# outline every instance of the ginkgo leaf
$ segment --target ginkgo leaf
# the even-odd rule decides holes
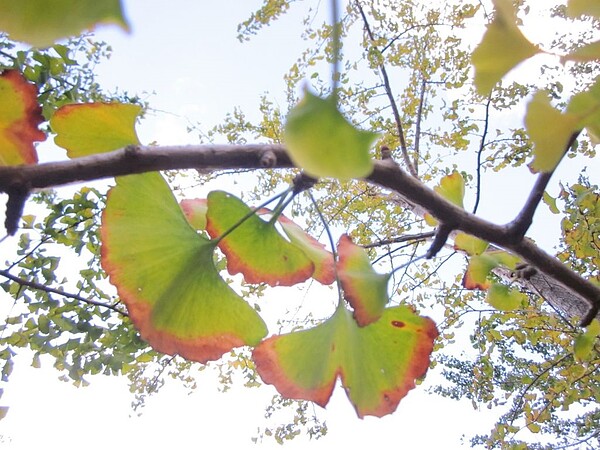
[[[102,242],[102,263],[112,282],[117,288],[120,298],[126,305],[131,319],[144,339],[156,350],[169,354],[179,354],[188,359],[203,362],[216,359],[233,348],[244,345],[255,345],[268,333],[265,324],[253,308],[234,292],[218,274],[213,261],[215,243],[201,236],[189,225],[176,200],[161,175],[156,172],[117,178],[117,185],[110,190],[102,220],[101,234]]]
[[[600,336],[600,322],[598,319],[594,319],[586,328],[586,330],[575,338],[574,345],[574,354],[577,360],[580,361],[587,359],[592,352],[597,341],[598,336]]]
[[[200,199],[185,199],[180,202],[180,206],[190,224],[197,230],[206,230],[207,218],[206,218],[208,207],[207,199]]]
[[[314,265],[314,271],[311,277],[325,285],[332,284],[335,280],[335,266],[333,254],[325,249],[325,246],[307,233],[293,221],[282,214],[277,219],[283,230],[293,244],[302,249],[306,256],[310,258]]]
[[[290,112],[287,118],[284,131],[284,141],[291,159],[298,166],[305,170],[307,174],[313,177],[333,177],[344,179],[365,177],[371,173],[373,166],[369,150],[378,134],[367,131],[359,130],[346,120],[337,108],[334,97],[323,99],[314,95],[307,90],[302,100]]]
[[[567,7],[567,14],[572,17],[576,17],[582,15],[588,15],[598,17],[600,17],[600,2],[597,0],[569,0]]]
[[[512,311],[520,308],[525,304],[527,297],[525,294],[502,284],[495,283],[490,286],[487,294],[486,301],[492,306],[498,310],[503,311]]]
[[[85,30],[90,30],[101,24],[115,24],[129,32],[129,25],[124,17],[120,0],[78,0],[74,2],[70,0],[30,0],[24,1],[0,0],[0,30],[7,32],[13,40],[21,41],[40,47],[50,46],[57,40],[80,34]]]
[[[57,110],[50,121],[51,127],[56,134],[55,143],[59,146],[66,149],[68,156],[72,158],[116,150],[129,145],[140,144],[135,129],[135,122],[142,110],[139,105],[114,103],[90,103],[86,104],[74,104],[66,105]]]
[[[256,214],[251,214],[252,210],[240,200],[234,196],[221,191],[213,191],[208,196],[207,231],[215,240],[225,233],[231,231],[227,236],[219,240],[219,247],[227,259],[227,268],[230,274],[242,273],[247,283],[266,283],[272,286],[289,286],[305,281],[314,273],[314,264],[302,250],[285,239],[278,232],[273,223],[263,220]],[[244,221],[240,222],[244,217],[248,217]]]
[[[37,101],[37,89],[35,85],[30,83],[17,71],[8,70],[0,74],[0,166],[27,164],[37,163],[37,154],[33,142],[45,140],[46,135],[37,128],[44,120],[41,113],[41,109]]]
[[[507,252],[499,250],[495,250],[485,252],[481,254],[469,257],[469,263],[463,279],[463,286],[468,289],[478,289],[485,290],[489,288],[491,284],[487,277],[491,270],[499,266],[503,266],[514,270],[519,261],[519,258]]]
[[[534,145],[533,151],[534,159],[530,166],[533,171],[549,172],[555,169],[565,153],[569,142],[573,134],[578,128],[579,119],[576,115],[569,113],[562,113],[551,105],[547,93],[541,91],[536,93],[528,104],[525,120],[526,129]]]
[[[469,255],[478,255],[482,253],[486,250],[489,245],[488,242],[471,235],[465,233],[459,232],[454,239],[454,245],[455,249],[465,251]]]
[[[463,202],[465,191],[465,184],[464,179],[458,171],[453,171],[452,173],[442,178],[439,183],[434,189],[438,194],[459,207],[463,208]]]
[[[580,120],[576,128],[583,128],[585,127],[592,140],[596,143],[600,142],[600,80],[597,80],[591,87],[584,91],[576,94],[571,98],[567,107],[567,113],[577,116]]]
[[[331,318],[314,328],[268,338],[254,349],[253,356],[257,370],[264,382],[272,385],[286,398],[311,400],[324,407],[328,402],[338,376],[359,417],[372,415],[380,417],[395,411],[399,402],[415,385],[415,380],[424,376],[429,366],[433,342],[438,335],[434,322],[429,318],[417,316],[408,306],[386,308],[380,320],[368,326],[359,327],[348,311],[341,305]]]
[[[561,62],[565,63],[563,62],[570,60],[572,61],[583,62],[598,60],[600,59],[600,41],[595,42],[591,43],[577,49],[568,54],[561,57]]]
[[[495,85],[512,69],[518,64],[540,52],[539,48],[530,42],[520,31],[516,22],[516,13],[512,0],[494,0],[495,12],[494,19],[487,29],[481,42],[472,54],[472,62],[475,68],[475,85],[479,94],[488,95]]]
[[[387,287],[390,275],[377,273],[373,268],[366,252],[363,248],[353,243],[350,237],[344,234],[340,238],[338,244],[338,253],[339,259],[337,271],[343,292],[346,299],[352,307],[354,311],[353,315],[358,325],[362,327],[377,321],[382,314],[389,299]]]
[[[438,185],[434,187],[434,191],[452,203],[464,209],[463,202],[465,191],[465,184],[463,176],[457,171],[454,171],[450,174],[442,177]],[[436,226],[438,222],[431,214],[426,213],[424,217],[427,224],[431,226]]]

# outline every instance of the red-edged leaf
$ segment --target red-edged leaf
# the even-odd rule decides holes
[[[207,222],[206,216],[208,207],[207,199],[185,199],[180,202],[180,205],[189,223],[197,230],[205,230]]]
[[[277,231],[273,224],[262,219],[256,214],[248,216],[253,211],[236,197],[221,191],[212,191],[208,197],[207,230],[211,237],[215,239],[227,232],[233,230],[224,238],[220,240],[218,245],[227,258],[227,267],[230,274],[242,273],[247,283],[259,283],[263,282],[273,286],[281,285],[288,286],[302,282],[309,278],[314,272],[314,264],[300,249],[283,238]],[[244,216],[248,218],[240,223]]]
[[[429,318],[416,316],[406,305],[386,309],[379,321],[365,327],[359,327],[347,309],[339,307],[331,318],[319,325],[310,329],[272,337],[264,341],[254,349],[253,356],[257,370],[265,383],[272,384],[286,398],[311,400],[324,407],[328,402],[338,376],[340,377],[344,388],[359,417],[367,415],[382,416],[394,412],[399,402],[415,385],[415,380],[425,375],[430,363],[429,359],[434,340],[438,335],[435,325]]]
[[[354,310],[354,317],[359,326],[365,326],[378,320],[383,312],[385,307],[389,300],[387,289],[390,274],[380,274],[374,271],[366,251],[361,247],[353,243],[350,237],[344,234],[338,241],[338,251],[339,261],[337,270],[342,289],[345,297]]]
[[[303,229],[290,219],[283,215],[278,216],[278,222],[292,243],[301,248],[304,253],[309,257],[314,264],[314,272],[311,277],[325,285],[332,284],[335,280],[335,271],[333,254],[325,249],[325,246],[307,233]]]
[[[41,113],[41,108],[37,102],[37,89],[35,85],[28,82],[18,71],[10,70],[0,73],[0,166],[31,164],[38,162],[36,151],[33,142],[45,140],[46,135],[37,128],[44,120]]]
[[[203,362],[216,359],[233,348],[242,345],[255,345],[267,334],[266,326],[255,310],[233,291],[219,275],[213,261],[215,243],[202,237],[190,226],[165,181],[157,172],[118,178],[116,186],[110,190],[102,220],[102,264],[128,309],[129,315],[143,338],[159,351],[170,354],[179,354],[188,359]]]

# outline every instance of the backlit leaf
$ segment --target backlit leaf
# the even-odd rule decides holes
[[[447,200],[463,209],[463,202],[465,191],[465,183],[461,174],[457,171],[453,171],[450,175],[444,176],[439,182],[438,186],[434,187],[435,192],[436,192]]]
[[[135,124],[137,118],[141,112],[140,105],[113,103],[89,103],[87,104],[72,104],[63,106],[53,116],[50,121],[51,127],[56,134],[55,143],[59,146],[66,149],[68,156],[72,158],[116,150],[129,145],[140,144],[136,133]]]
[[[562,62],[570,60],[575,61],[581,62],[592,61],[600,59],[600,41],[596,41],[579,48],[572,52],[562,57],[561,60]]]
[[[217,238],[237,225],[235,229],[219,242],[219,247],[227,258],[227,267],[230,274],[242,273],[247,283],[259,283],[263,282],[273,286],[279,285],[288,286],[302,282],[309,278],[314,272],[314,265],[304,252],[281,236],[273,224],[262,219],[256,214],[250,216],[240,224],[240,220],[250,214],[252,210],[236,197],[221,191],[213,191],[208,196],[207,230],[211,237]]]
[[[537,92],[528,105],[525,120],[526,129],[534,145],[533,151],[534,159],[530,166],[533,171],[549,172],[554,170],[567,150],[567,146],[573,134],[578,128],[579,119],[576,115],[568,113],[562,113],[553,107],[546,92]]]
[[[579,122],[576,128],[583,128],[585,127],[592,140],[596,143],[600,143],[600,79],[598,79],[588,90],[578,93],[571,98],[567,107],[567,113],[575,115],[579,118]]]
[[[574,352],[576,359],[580,361],[586,359],[591,353],[597,341],[598,336],[600,336],[600,322],[598,319],[594,319],[584,332],[580,334],[575,338],[574,347]]]
[[[290,219],[281,214],[277,219],[283,230],[293,244],[302,249],[306,256],[311,259],[314,265],[314,271],[311,277],[325,285],[332,284],[335,280],[334,258],[332,253],[326,250],[325,246],[311,236]]]
[[[545,204],[549,207],[550,211],[554,214],[559,214],[560,212],[556,204],[556,199],[549,195],[547,191],[544,191],[542,199]]]
[[[378,274],[373,268],[366,252],[362,247],[354,244],[350,238],[344,233],[338,243],[338,253],[339,257],[338,274],[342,289],[345,297],[354,310],[353,316],[360,327],[365,326],[378,320],[383,312],[385,307],[389,300],[387,289],[390,274]]]
[[[26,81],[20,73],[11,69],[0,74],[0,166],[37,163],[37,154],[33,142],[46,140],[45,134],[38,129],[38,125],[44,121],[37,100],[37,90],[36,86]]]
[[[478,93],[482,95],[488,95],[495,85],[512,69],[521,62],[541,51],[523,35],[516,24],[516,12],[511,0],[494,0],[495,11],[494,20],[488,27],[481,42],[472,55],[472,62],[475,68],[475,83]]]
[[[567,7],[567,13],[572,17],[576,17],[582,15],[588,15],[598,17],[600,17],[600,3],[596,0],[569,0]]]
[[[429,357],[438,333],[434,323],[429,318],[417,316],[408,306],[386,308],[379,321],[364,327],[359,327],[346,309],[339,306],[331,318],[314,328],[269,338],[254,349],[253,356],[258,372],[265,383],[272,384],[286,398],[310,400],[324,407],[328,402],[338,376],[359,417],[367,415],[382,416],[394,412],[399,402],[415,385],[415,380],[425,375],[429,365]]]
[[[477,255],[483,253],[488,247],[489,243],[474,236],[465,233],[459,232],[454,239],[454,245],[455,249],[464,251],[470,255]]]
[[[207,222],[206,216],[208,207],[207,199],[185,199],[180,202],[180,205],[189,223],[197,230],[205,230]]]
[[[470,256],[468,266],[463,279],[463,286],[468,289],[478,289],[485,290],[489,288],[491,283],[487,278],[491,270],[499,266],[503,266],[512,270],[514,270],[519,260],[519,258],[507,252],[499,250],[487,251],[479,255]]]
[[[378,134],[357,129],[343,117],[336,106],[334,97],[323,99],[314,95],[307,90],[304,97],[288,115],[284,131],[284,141],[287,147],[290,157],[295,164],[305,170],[307,174],[316,178],[321,177],[334,177],[344,179],[365,177],[371,173],[373,166],[369,150]]]
[[[120,0],[78,0],[74,2],[70,0],[30,0],[24,1],[0,0],[0,30],[7,32],[11,39],[28,43],[34,46],[43,47],[52,45],[56,40],[77,35],[86,30],[90,30],[101,24],[114,24],[129,32],[129,26],[123,14]]]
[[[117,185],[110,190],[102,220],[102,264],[117,290],[141,336],[157,350],[169,354],[179,354],[188,359],[203,362],[216,359],[236,346],[257,344],[267,332],[265,324],[252,307],[239,297],[219,275],[213,261],[215,243],[202,237],[190,226],[165,181],[157,172],[117,178]]]
[[[501,311],[512,311],[521,308],[525,303],[528,297],[523,293],[519,292],[518,290],[512,289],[503,284],[493,283],[489,289],[487,294],[486,301],[495,308]]]

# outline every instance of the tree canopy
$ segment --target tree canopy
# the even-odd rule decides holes
[[[240,374],[246,385],[272,384],[278,392],[267,415],[289,407],[295,416],[289,423],[272,425],[259,433],[282,442],[304,432],[317,439],[327,433],[326,425],[306,407],[310,401],[325,407],[338,380],[358,417],[391,415],[429,372],[441,377],[432,392],[498,411],[496,426],[471,435],[471,446],[483,448],[596,448],[600,442],[600,313],[600,196],[595,148],[600,131],[598,72],[598,5],[592,0],[540,3],[508,0],[431,2],[382,0],[317,3],[267,0],[238,27],[238,39],[249,40],[286,14],[304,14],[305,50],[285,75],[284,107],[268,93],[257,95],[258,122],[237,108],[209,130],[192,126],[203,142],[185,147],[141,142],[137,132],[152,104],[126,92],[104,92],[94,72],[111,47],[83,33],[103,22],[130,29],[118,0],[103,4],[58,2],[50,15],[41,1],[19,7],[0,1],[0,96],[0,191],[6,194],[4,245],[15,245],[0,271],[1,287],[15,301],[0,335],[3,382],[9,380],[16,353],[29,350],[35,367],[48,355],[63,377],[81,386],[89,374],[128,376],[139,406],[171,376],[193,386],[188,368],[211,365],[219,371],[223,390]],[[296,292],[296,286],[328,300],[302,318],[270,314],[272,289]],[[65,159],[38,163],[37,143],[49,138],[66,151]],[[516,215],[503,224],[488,219],[490,209],[516,204]],[[186,196],[185,181],[217,187],[203,198]],[[511,196],[512,176],[526,166],[528,183]],[[218,187],[229,176],[241,181],[241,193]],[[535,227],[543,208],[552,227]],[[109,190],[92,182],[113,177]],[[551,245],[543,244],[546,233],[557,237]],[[79,182],[76,190],[60,187]],[[500,178],[491,190],[486,182]]]

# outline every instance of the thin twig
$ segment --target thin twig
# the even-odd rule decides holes
[[[91,305],[106,308],[114,311],[123,316],[127,317],[129,315],[116,306],[114,305],[107,304],[83,297],[79,295],[66,292],[53,288],[44,285],[36,282],[25,280],[14,275],[5,270],[0,270],[0,275],[17,283],[21,286],[26,286],[30,288],[58,295]]]
[[[417,178],[418,174],[411,161],[405,139],[401,117],[392,91],[385,65],[382,62],[379,67],[384,83],[386,94],[390,103],[397,129],[402,155],[409,172],[413,177]],[[363,20],[364,25],[370,40],[375,42],[375,39],[370,27],[368,20],[360,2],[356,1],[356,5]],[[374,48],[379,52],[379,51],[375,46]]]
[[[476,182],[476,198],[474,206],[472,211],[474,215],[478,208],[481,196],[481,172],[482,162],[481,162],[483,151],[486,146],[486,139],[488,131],[489,123],[489,112],[491,101],[491,95],[489,95],[486,104],[485,108],[484,129],[481,138],[479,148],[477,154]]]

